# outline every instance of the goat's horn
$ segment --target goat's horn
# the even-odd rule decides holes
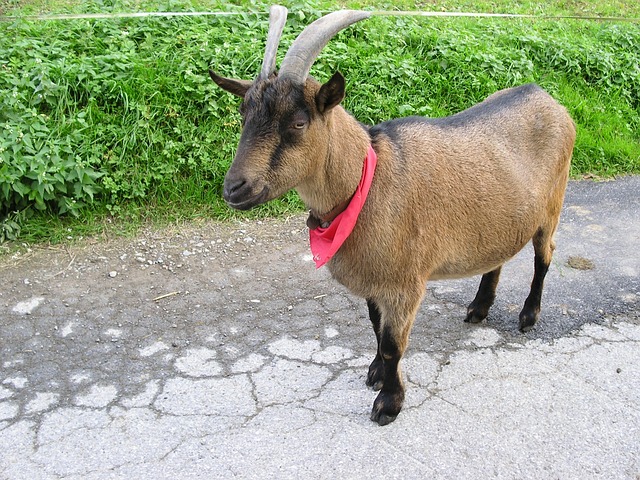
[[[266,79],[275,71],[276,65],[276,56],[280,38],[286,22],[287,14],[287,8],[279,5],[274,5],[270,7],[269,28],[260,77]]]
[[[279,72],[279,77],[287,77],[299,83],[304,83],[317,56],[330,39],[340,31],[354,23],[370,17],[370,12],[354,10],[343,10],[334,12],[318,19],[306,27],[293,43],[284,58]]]

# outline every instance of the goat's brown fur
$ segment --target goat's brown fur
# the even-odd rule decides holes
[[[344,79],[338,73],[323,85],[310,78],[301,86],[275,76],[247,84],[211,75],[222,88],[244,97],[245,124],[238,152],[225,181],[225,197],[235,208],[249,208],[295,188],[307,206],[315,212],[327,212],[353,194],[359,181],[368,145],[372,144],[379,158],[370,192],[354,230],[327,266],[334,278],[356,294],[367,299],[379,350],[369,369],[367,384],[381,390],[374,404],[371,418],[382,425],[393,421],[401,409],[404,393],[399,365],[428,280],[484,274],[475,300],[470,304],[466,321],[475,322],[485,319],[494,298],[501,266],[532,240],[535,252],[535,272],[530,294],[520,315],[520,329],[530,329],[538,318],[542,285],[554,248],[553,238],[560,216],[575,137],[575,127],[566,110],[540,88],[532,84],[500,91],[468,110],[444,119],[411,118],[390,121],[370,128],[361,125],[338,104],[344,96]]]
[[[427,279],[455,278],[486,273],[498,267],[517,253],[537,232],[541,231],[540,249],[545,260],[550,260],[553,234],[557,225],[567,180],[575,133],[572,121],[564,109],[540,89],[528,85],[526,95],[515,106],[475,117],[462,125],[454,127],[418,121],[399,125],[393,140],[381,129],[373,132],[372,142],[378,154],[378,165],[370,193],[355,230],[329,265],[332,274],[356,294],[369,298],[389,291],[390,284],[405,286],[405,281],[418,282],[423,286]],[[366,150],[361,147],[358,153],[339,156],[344,163],[349,158],[359,166]],[[489,103],[511,91],[505,89],[482,102]],[[344,116],[338,129],[341,133],[347,130]],[[350,129],[360,129],[353,120]],[[329,175],[341,175],[341,170]]]

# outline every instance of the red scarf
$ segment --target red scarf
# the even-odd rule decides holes
[[[336,217],[327,228],[318,227],[309,231],[311,252],[317,268],[319,268],[328,262],[339,249],[354,229],[356,222],[366,200],[373,178],[377,162],[377,156],[373,148],[369,146],[368,152],[364,162],[362,176],[359,184],[354,195],[345,210]]]

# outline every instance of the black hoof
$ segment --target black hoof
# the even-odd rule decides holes
[[[538,319],[539,315],[539,311],[533,310],[527,310],[523,309],[519,316],[519,330],[523,333],[528,332],[533,329]]]
[[[381,391],[374,402],[370,418],[372,421],[376,422],[381,426],[383,426],[393,422],[397,417],[402,407],[404,399],[404,392],[402,391],[395,393]]]
[[[474,300],[468,307],[467,311],[467,315],[464,321],[467,323],[479,323],[486,319],[488,315],[492,302],[486,302]]]
[[[466,323],[479,323],[483,321],[488,316],[488,312],[483,312],[479,309],[475,309],[470,307],[468,310],[467,315],[464,321]]]

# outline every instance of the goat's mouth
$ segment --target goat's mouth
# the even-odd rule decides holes
[[[257,194],[247,197],[246,192],[243,196],[235,195],[224,195],[226,203],[231,207],[238,210],[248,210],[269,200],[268,193],[269,195],[269,190],[267,186],[263,186],[265,187]]]

